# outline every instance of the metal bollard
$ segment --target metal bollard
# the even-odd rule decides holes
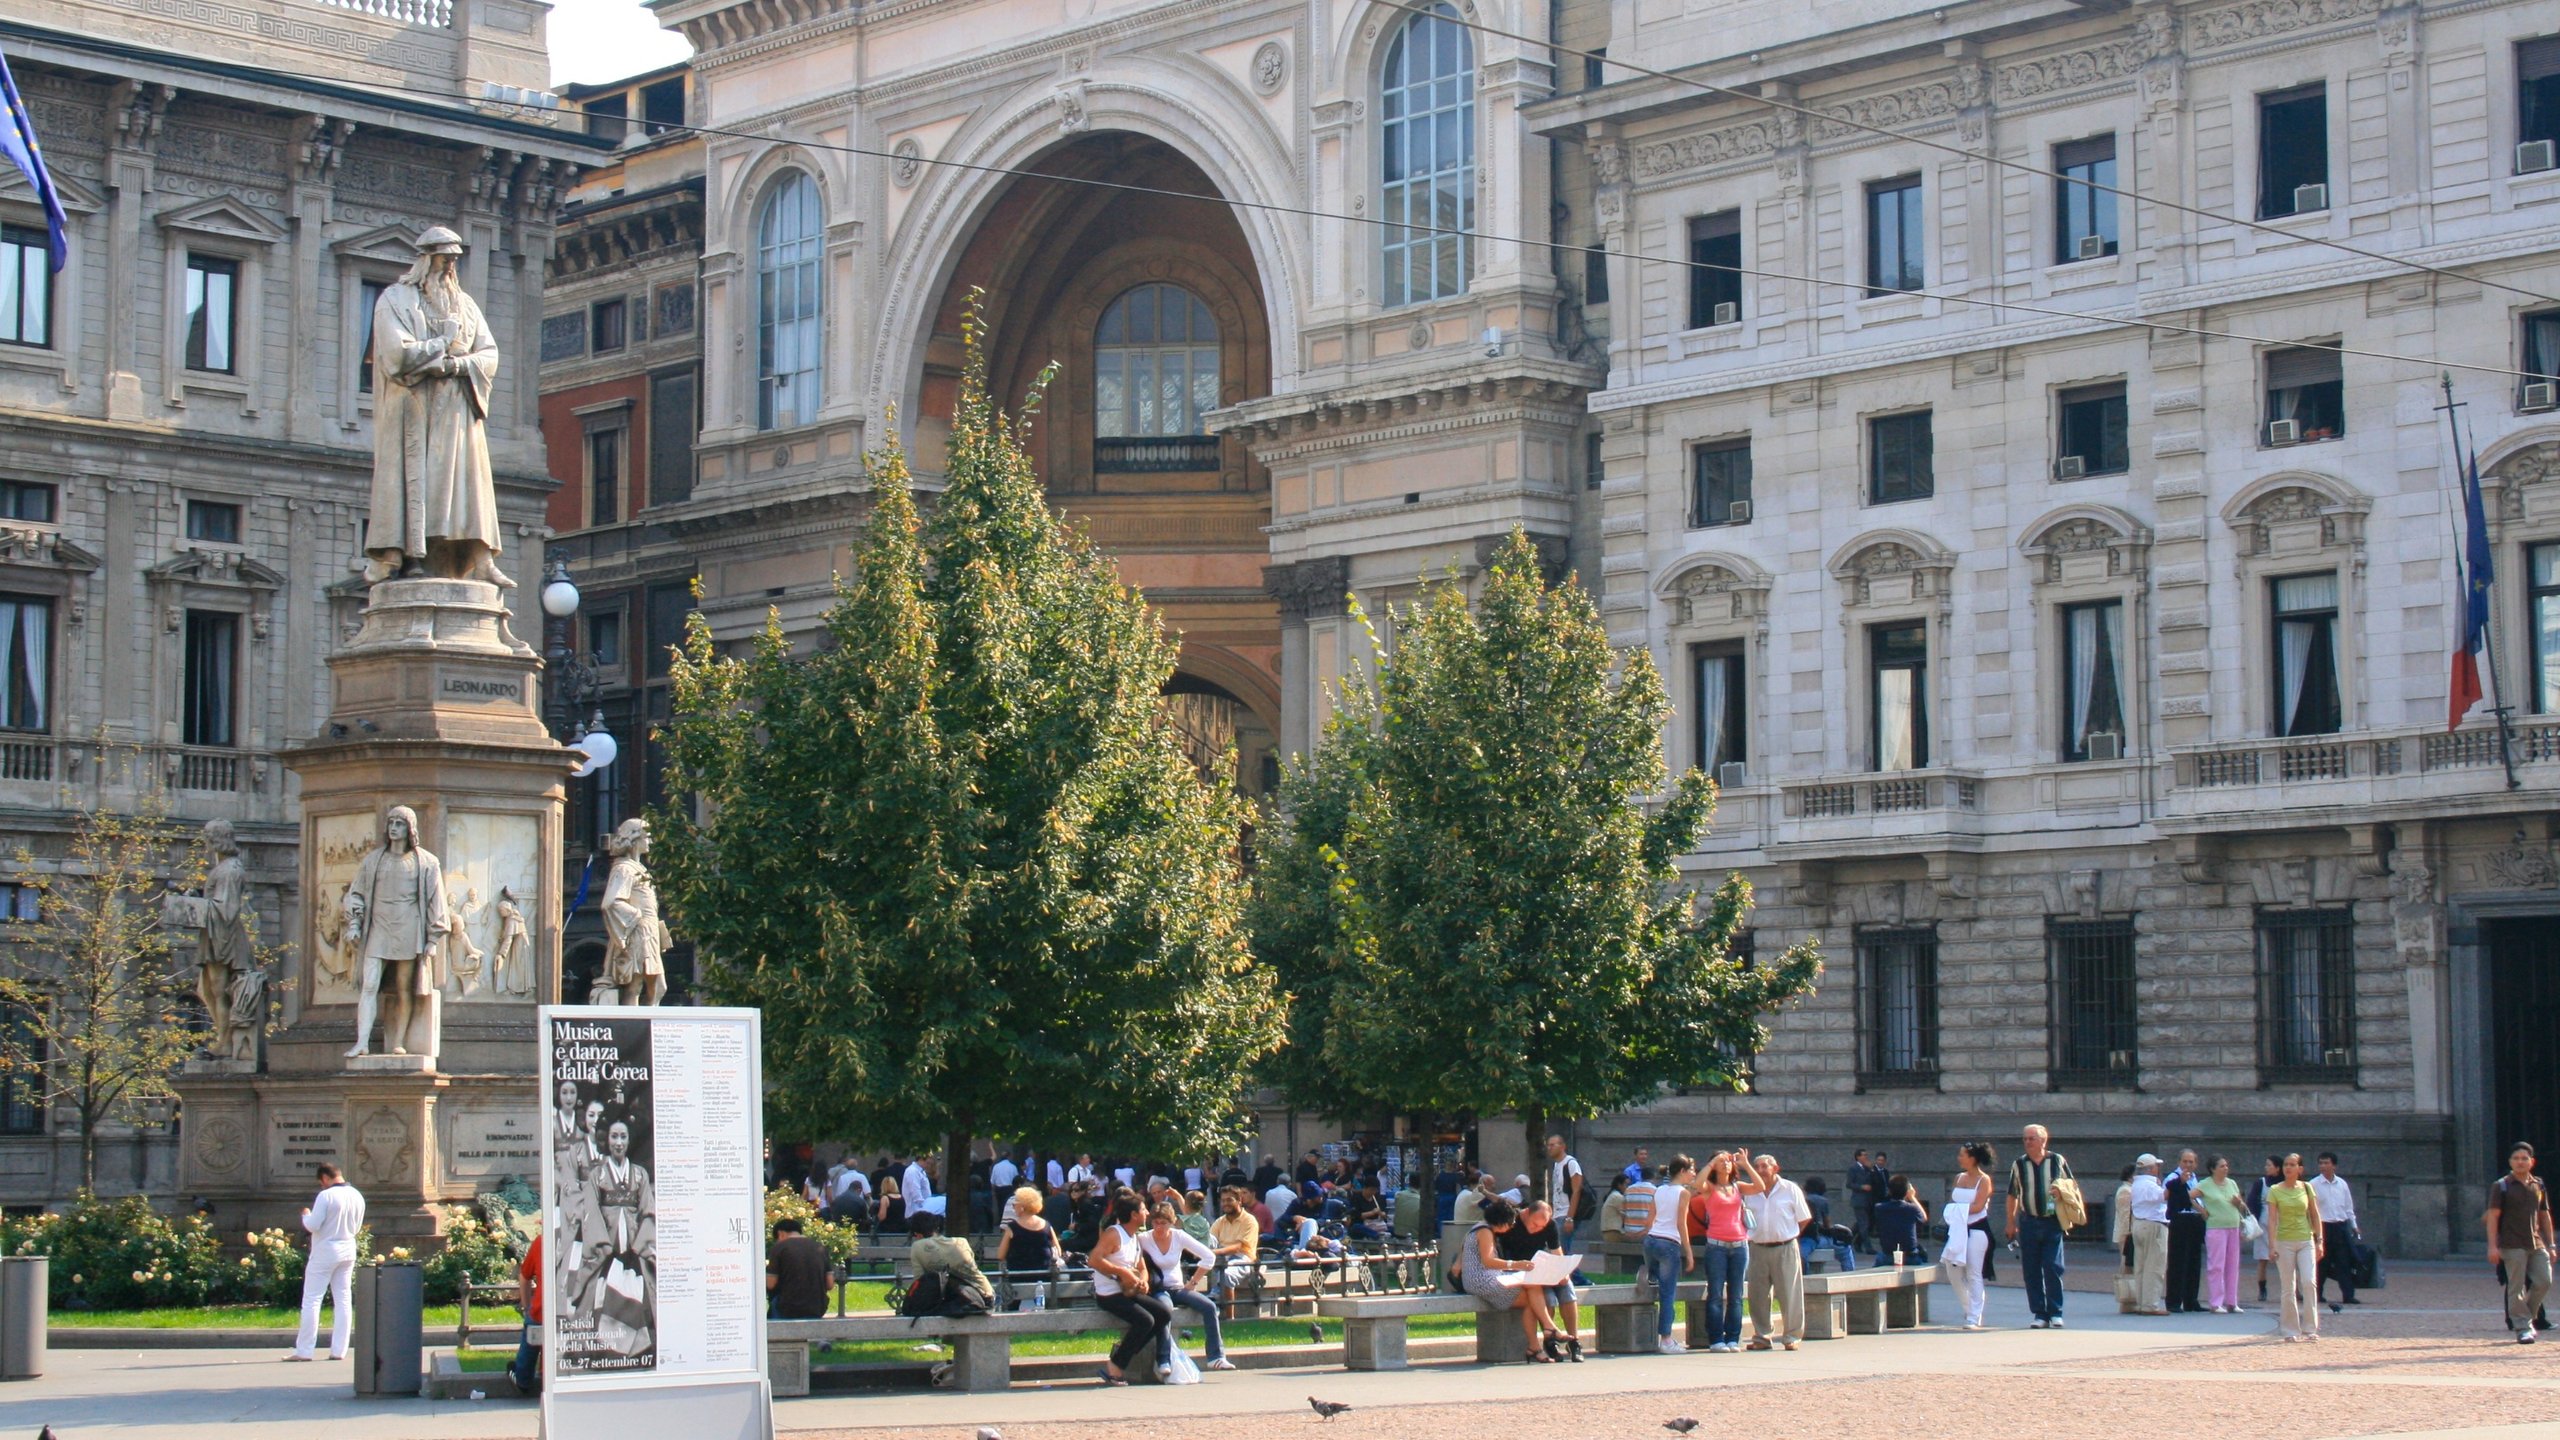
[[[42,1256],[0,1258],[0,1381],[38,1378],[44,1373],[49,1315],[49,1260]]]
[[[416,1395],[422,1391],[423,1267],[411,1262],[359,1264],[354,1273],[353,1383],[355,1395]]]

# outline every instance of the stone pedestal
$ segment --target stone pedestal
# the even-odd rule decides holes
[[[279,1029],[260,1073],[193,1065],[178,1080],[184,1109],[180,1188],[218,1202],[225,1228],[293,1224],[311,1192],[314,1165],[332,1161],[367,1195],[370,1224],[382,1245],[432,1237],[440,1227],[434,1204],[465,1200],[513,1175],[539,1185],[536,1006],[557,1000],[565,781],[577,757],[552,740],[538,713],[540,661],[511,634],[499,590],[477,581],[403,578],[374,586],[357,638],[329,660],[334,704],[321,734],[287,753],[301,799],[300,901]],[[420,846],[441,858],[449,908],[468,937],[445,945],[436,992],[413,1001],[438,1021],[436,1054],[350,1056],[361,958],[345,940],[344,894],[394,805],[417,812]],[[510,904],[522,920],[522,941],[505,973]]]

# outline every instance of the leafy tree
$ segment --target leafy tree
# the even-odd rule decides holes
[[[133,814],[96,810],[78,816],[59,866],[46,868],[23,846],[16,854],[16,880],[36,891],[36,919],[12,928],[0,964],[0,1008],[16,1020],[0,1027],[0,1070],[25,1078],[42,1110],[67,1105],[75,1114],[81,1139],[82,1190],[95,1190],[98,1136],[108,1124],[153,1124],[159,1108],[175,1098],[171,1078],[204,1038],[191,1024],[194,976],[178,955],[157,903],[165,889],[200,886],[207,858],[168,813],[164,794],[148,789]]]
[[[1324,1109],[1367,1103],[1428,1116],[1523,1114],[1533,1155],[1549,1120],[1581,1118],[1654,1099],[1665,1087],[1731,1085],[1765,1038],[1761,1015],[1812,988],[1821,964],[1810,940],[1748,970],[1729,956],[1751,895],[1739,874],[1703,898],[1679,882],[1675,858],[1693,848],[1713,811],[1714,786],[1696,770],[1668,778],[1659,740],[1670,707],[1646,651],[1614,652],[1588,595],[1571,582],[1549,588],[1529,538],[1516,528],[1491,562],[1475,605],[1455,581],[1434,585],[1400,622],[1391,659],[1351,681],[1313,761],[1284,782],[1282,823],[1263,849],[1254,913],[1257,946],[1292,997],[1291,1049],[1271,1073],[1295,1097]]]
[[[699,617],[674,668],[675,718],[667,731],[671,791],[696,797],[659,815],[658,869],[677,919],[706,949],[705,989],[715,1001],[762,1008],[774,1128],[897,1149],[943,1142],[947,1177],[960,1175],[975,1135],[1169,1154],[1207,1154],[1242,1137],[1241,1081],[1279,1038],[1274,989],[1253,963],[1242,923],[1241,803],[1192,769],[1160,708],[1177,647],[1108,559],[1049,510],[1018,427],[987,394],[982,320],[973,305],[943,493],[930,521],[919,519],[904,458],[894,448],[870,459],[874,503],[854,582],[842,585],[815,650],[797,655],[773,618],[750,656],[719,658]]]

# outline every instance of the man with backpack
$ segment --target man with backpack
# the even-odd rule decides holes
[[[2506,1320],[2521,1345],[2537,1341],[2537,1314],[2551,1288],[2555,1237],[2553,1216],[2545,1184],[2535,1176],[2536,1154],[2531,1144],[2519,1141],[2510,1149],[2509,1172],[2494,1183],[2484,1220],[2491,1264],[2499,1272],[2505,1285]]]
[[[927,1210],[908,1217],[911,1240],[909,1255],[915,1273],[899,1312],[907,1317],[986,1315],[994,1310],[994,1291],[968,1242],[943,1235],[943,1216]]]

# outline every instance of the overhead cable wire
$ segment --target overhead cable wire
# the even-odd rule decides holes
[[[1575,49],[1557,42],[1499,28],[1453,14],[1447,4],[1414,3],[1410,0],[1375,0],[1383,7],[1432,18],[1478,33],[1539,47],[1711,94],[1903,142],[2223,224],[2229,224],[2298,242],[2312,244],[2434,275],[2502,290],[2545,303],[2560,303],[2560,297],[2286,227],[2214,211],[2149,194],[2070,176],[2058,171],[1867,122],[1846,115],[1637,64],[1597,51]]]
[[[1642,264],[1873,293],[1877,290],[1863,281],[1825,278],[1745,266],[1731,266],[1482,231],[1328,211],[1279,203],[972,161],[899,153],[842,142],[794,139],[785,142],[799,149],[839,153],[1017,179],[1033,179],[1115,192],[1431,235],[1460,237],[1478,243],[1548,250],[1574,256],[1599,255]],[[1941,303],[2229,341],[2264,347],[2304,347],[2305,341],[2247,334],[2124,314],[2077,311],[1924,289],[1886,294],[1910,294]],[[2512,368],[2339,345],[2322,347],[2339,354],[2434,370],[2450,369],[2519,381],[2550,378]],[[629,122],[659,133],[675,132],[776,144],[773,132],[635,120]],[[478,102],[554,114],[557,110],[527,102],[492,99]],[[2202,303],[2177,308],[2183,310],[2216,308]]]

